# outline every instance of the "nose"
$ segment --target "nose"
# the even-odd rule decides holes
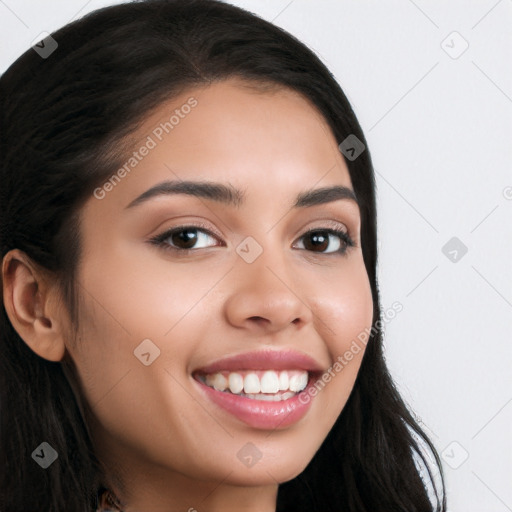
[[[252,263],[248,263],[241,259],[237,261],[235,270],[230,274],[233,284],[232,292],[225,302],[225,314],[229,323],[235,327],[250,330],[256,334],[273,333],[286,329],[291,323],[296,329],[301,328],[311,322],[313,314],[306,302],[303,290],[301,294],[300,279],[290,271],[290,266],[284,259],[284,255],[278,258],[268,250],[264,250],[262,254]]]

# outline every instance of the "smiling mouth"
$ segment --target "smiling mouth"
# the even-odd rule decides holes
[[[257,400],[270,401],[281,401],[290,399],[302,391],[307,387],[310,376],[310,372],[303,370],[290,369],[292,370],[253,370],[221,371],[207,374],[201,373],[195,373],[194,378],[209,387],[222,392]]]

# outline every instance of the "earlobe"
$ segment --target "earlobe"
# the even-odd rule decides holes
[[[44,272],[24,253],[15,249],[8,252],[3,259],[2,268],[3,296],[4,305],[11,324],[28,346],[39,356],[50,361],[59,361],[65,356],[65,346],[59,313],[64,308],[59,308],[56,295],[57,291],[56,286],[52,286]]]

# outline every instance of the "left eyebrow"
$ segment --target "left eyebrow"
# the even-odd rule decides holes
[[[126,208],[131,208],[158,196],[166,195],[183,194],[196,197],[200,197],[232,206],[238,208],[243,204],[245,195],[243,191],[237,189],[233,186],[209,181],[164,181],[152,187],[130,202]],[[292,208],[303,208],[326,203],[338,200],[349,200],[354,202],[359,205],[358,201],[353,190],[344,186],[332,186],[305,191],[298,194]]]

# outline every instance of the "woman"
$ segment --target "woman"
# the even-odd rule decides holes
[[[1,239],[3,298],[1,337],[1,387],[3,468],[1,496],[3,511],[179,510],[312,511],[445,511],[441,463],[434,448],[401,399],[386,368],[382,351],[382,317],[376,277],[376,219],[374,175],[366,140],[345,95],[327,69],[311,51],[286,32],[241,9],[212,0],[150,0],[101,9],[65,27],[20,57],[1,78]],[[436,486],[420,442],[427,444],[441,472],[442,494]]]

